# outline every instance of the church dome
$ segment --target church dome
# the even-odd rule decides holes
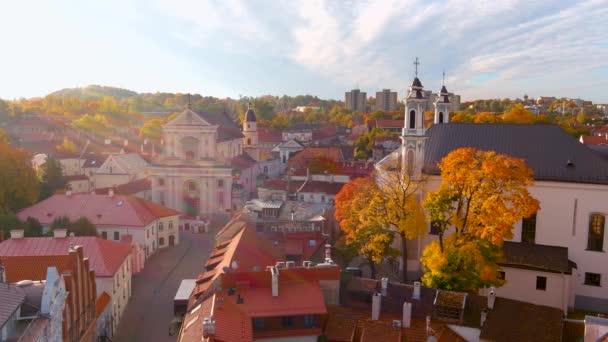
[[[256,122],[257,120],[254,110],[251,108],[251,104],[250,104],[246,112],[245,117],[245,121],[248,122]]]

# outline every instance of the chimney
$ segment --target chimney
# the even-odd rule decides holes
[[[295,262],[293,261],[287,261],[286,264],[286,268],[294,268],[295,266]]]
[[[386,296],[387,295],[388,279],[389,278],[383,277],[385,278],[381,278],[381,294],[382,296]]]
[[[212,316],[208,316],[210,317],[205,317],[203,320],[203,335],[204,337],[213,336],[215,333],[215,321],[214,321]]]
[[[70,189],[66,190],[65,194],[67,197],[71,197],[72,193],[72,190],[68,190]]]
[[[75,247],[74,243],[69,242],[71,243],[69,243],[68,252],[72,252],[74,251],[75,253],[76,249],[76,245]]]
[[[492,310],[494,307],[496,296],[494,287],[490,287],[490,290],[487,297],[487,305],[488,309]]]
[[[128,141],[126,138],[124,141],[124,146],[128,146]]]
[[[67,229],[63,228],[64,229],[55,229],[53,230],[53,234],[54,238],[65,238],[67,235]]]
[[[111,198],[115,197],[114,196],[114,190],[115,189],[111,188],[108,190],[108,196]]]
[[[306,170],[306,179],[309,180],[310,180],[311,176],[310,174],[310,170],[308,167]]]
[[[421,283],[419,282],[414,282],[414,288],[413,292],[412,299],[420,300],[421,287]]]
[[[333,261],[331,255],[331,245],[329,244],[325,244],[325,260],[324,262],[329,264],[333,264]]]
[[[377,292],[373,294],[372,299],[372,320],[378,320],[380,315],[381,307],[381,294]]]
[[[11,232],[10,233],[11,239],[19,239],[24,237],[24,230],[22,229],[13,229],[9,231]]]
[[[404,302],[403,307],[402,326],[405,328],[409,328],[411,325],[412,305],[412,303],[406,302]]]
[[[480,322],[480,327],[484,327],[483,326],[487,318],[488,311],[486,310],[488,309],[484,309],[481,311]]]
[[[271,274],[272,280],[271,278],[272,286],[272,296],[276,298],[279,294],[279,271],[277,267],[276,266],[270,268]]]

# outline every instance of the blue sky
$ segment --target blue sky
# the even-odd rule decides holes
[[[413,60],[417,55],[421,62],[419,75],[426,88],[436,90],[441,87],[441,74],[445,68],[447,89],[462,95],[464,99],[553,95],[583,98],[608,103],[608,0],[574,1],[487,0],[423,1],[327,1],[177,0],[32,1],[20,0],[3,3],[0,15],[0,99],[41,96],[58,89],[93,84],[117,86],[141,92],[189,92],[222,97],[310,94],[326,98],[343,98],[343,92],[357,85],[369,93],[385,88],[397,89],[401,97],[414,75]]]

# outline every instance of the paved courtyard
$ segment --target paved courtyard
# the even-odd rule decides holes
[[[180,232],[180,245],[160,251],[147,260],[143,272],[133,277],[132,286],[132,297],[120,323],[114,341],[129,342],[154,342],[175,341],[177,336],[169,337],[169,323],[173,317],[173,298],[182,279],[187,278],[196,278],[201,271],[213,246],[213,234],[195,234],[188,232]]]

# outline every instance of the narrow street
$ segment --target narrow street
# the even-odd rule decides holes
[[[143,271],[133,277],[132,286],[132,297],[122,318],[114,341],[129,342],[153,342],[176,341],[176,336],[168,336],[169,323],[173,318],[173,298],[182,279],[187,278],[196,278],[201,271],[213,245],[213,234],[196,234],[181,231],[180,236],[180,245],[160,251],[147,260]]]

